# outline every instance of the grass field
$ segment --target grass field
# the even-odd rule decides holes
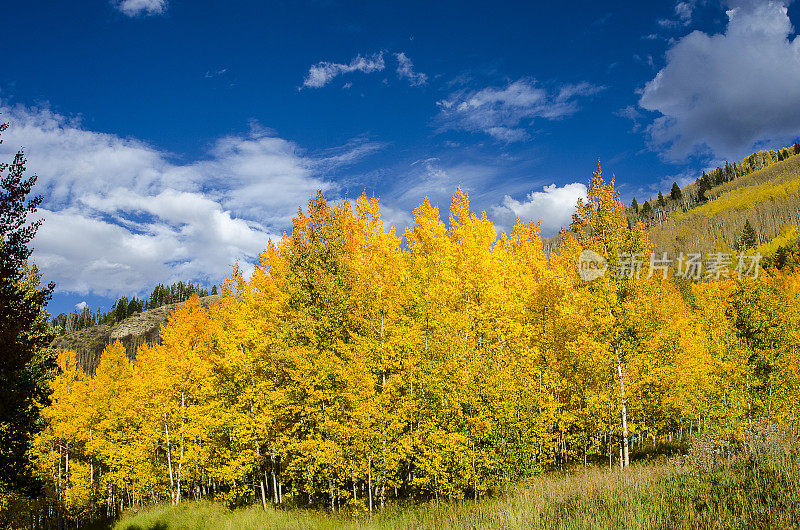
[[[300,510],[263,510],[257,507],[230,511],[215,502],[189,503],[176,507],[156,507],[127,515],[114,526],[115,530],[236,529],[280,529],[497,528],[561,528],[565,529],[620,528],[800,528],[800,479],[797,438],[775,427],[762,427],[750,434],[748,442],[732,445],[710,436],[697,439],[687,458],[633,464],[628,470],[579,469],[572,473],[537,477],[513,493],[476,502],[431,503],[405,507],[390,506],[375,515],[358,517]]]

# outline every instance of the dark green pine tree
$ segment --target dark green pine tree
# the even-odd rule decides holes
[[[647,216],[649,216],[652,210],[652,209],[648,201],[647,201],[643,204],[642,209],[642,215]]]
[[[742,250],[752,249],[756,247],[758,243],[757,235],[754,229],[748,220],[747,220],[741,236],[741,246]]]
[[[215,285],[213,285],[211,291],[211,295],[217,295],[218,293],[217,286]],[[635,202],[635,199],[634,200]]]
[[[682,200],[682,193],[681,189],[678,185],[677,182],[674,182],[671,189],[670,196],[673,201],[678,201]]]
[[[45,308],[52,295],[54,283],[40,287],[41,274],[29,261],[32,251],[29,245],[42,221],[28,222],[27,217],[36,211],[42,200],[40,195],[27,200],[37,176],[24,177],[26,160],[22,152],[18,152],[10,164],[0,164],[0,386],[2,393],[0,400],[0,483],[5,487],[31,496],[39,490],[39,482],[31,475],[26,456],[32,438],[38,428],[39,406],[47,401],[47,377],[55,372],[55,359],[46,347],[52,337]],[[8,124],[1,124],[0,133],[6,130]]]
[[[126,297],[120,297],[116,302],[113,312],[114,312],[114,318],[116,322],[120,322],[125,319],[129,315],[127,314],[128,308],[128,301]]]
[[[659,190],[658,197],[658,203],[661,208],[665,208],[666,205],[665,200],[663,195]]]
[[[639,212],[639,206],[637,201],[635,197],[634,197],[631,204],[631,207],[636,214],[640,213]]]
[[[707,197],[706,192],[712,188],[709,178],[704,171],[701,179],[699,179],[698,183],[699,201],[704,202],[708,200]]]

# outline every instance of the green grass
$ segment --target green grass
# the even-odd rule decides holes
[[[577,470],[573,473],[537,477],[514,492],[499,497],[472,502],[429,503],[411,506],[390,506],[372,516],[353,516],[295,509],[265,511],[258,507],[230,511],[219,504],[210,502],[188,503],[176,507],[160,506],[129,514],[114,526],[115,530],[244,529],[367,529],[414,528],[424,529],[469,528],[479,529],[536,528],[578,529],[633,528],[639,529],[706,528],[800,528],[800,479],[797,438],[771,427],[764,427],[750,436],[750,442],[731,445],[711,436],[701,438],[694,444],[689,456],[678,461],[634,464],[627,471],[598,469]]]

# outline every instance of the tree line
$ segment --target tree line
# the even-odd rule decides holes
[[[762,254],[774,253],[777,249],[771,248],[772,241],[784,245],[794,243],[785,238],[800,225],[800,156],[789,156],[784,159],[715,187],[708,192],[709,200],[686,211],[674,210],[659,217],[660,221],[651,220],[649,227],[650,238],[659,252],[668,252],[676,256],[681,252],[734,252],[759,248]]]
[[[714,198],[714,194],[710,193],[714,188],[782,161],[800,153],[800,146],[795,142],[792,146],[775,150],[763,150],[745,157],[741,162],[732,164],[726,161],[724,165],[707,172],[703,170],[702,175],[684,189],[674,181],[668,196],[659,191],[656,199],[647,200],[640,206],[634,196],[630,205],[628,215],[635,221],[643,221],[647,227],[663,221],[670,212],[679,210],[685,212]]]
[[[500,235],[485,215],[470,211],[468,194],[457,189],[445,221],[427,199],[414,210],[414,221],[401,238],[383,225],[377,200],[364,198],[331,206],[320,192],[293,221],[292,233],[266,248],[249,280],[236,270],[224,285],[222,303],[204,310],[194,297],[170,316],[159,345],[141,348],[132,363],[118,343],[107,346],[93,379],[82,372],[72,351],[59,354],[60,375],[52,382],[52,403],[43,411],[46,427],[37,435],[29,458],[46,491],[31,511],[81,521],[114,516],[127,507],[212,497],[232,505],[275,503],[369,512],[397,499],[477,498],[504,490],[521,479],[549,469],[599,462],[626,467],[632,454],[704,431],[735,438],[760,417],[797,428],[800,328],[800,272],[774,267],[754,278],[723,275],[691,284],[668,271],[628,276],[623,256],[647,254],[654,248],[642,223],[631,224],[613,184],[605,183],[598,168],[558,251],[545,255],[537,224],[520,222]],[[582,281],[578,265],[586,249],[607,259],[607,273],[592,281]]]
[[[101,324],[115,324],[137,313],[170,304],[181,303],[196,295],[200,297],[219,294],[216,284],[209,290],[190,281],[185,283],[180,281],[167,286],[160,284],[155,286],[150,297],[139,301],[135,296],[130,299],[124,296],[116,299],[110,310],[106,312],[101,309],[93,310],[88,307],[74,310],[70,313],[61,313],[52,319],[51,324],[57,334],[76,331]]]

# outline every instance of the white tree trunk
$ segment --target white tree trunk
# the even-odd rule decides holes
[[[168,427],[167,416],[166,412],[164,412],[164,421],[166,442],[167,454],[167,459],[170,482],[171,496],[171,501],[174,506],[176,500],[174,478],[172,465],[171,458],[171,450]]]
[[[622,447],[622,460],[621,464],[626,468],[629,464],[628,430],[627,428],[627,412],[626,405],[627,401],[626,397],[621,359],[619,352],[616,353],[617,371],[619,380],[620,390],[621,417],[623,434]]]

